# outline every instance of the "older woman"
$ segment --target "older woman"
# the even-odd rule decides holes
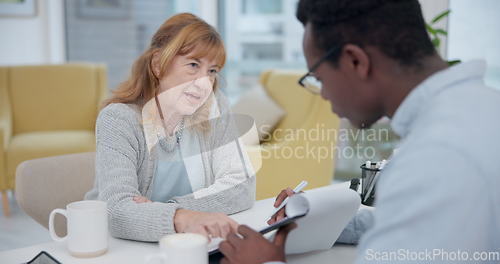
[[[212,237],[224,237],[238,225],[226,215],[247,209],[252,206],[255,196],[255,178],[238,144],[237,136],[229,115],[221,114],[226,108],[217,95],[217,74],[225,64],[225,50],[219,34],[207,23],[191,14],[184,13],[172,17],[162,24],[154,36],[150,46],[134,63],[130,77],[116,89],[99,114],[96,125],[96,178],[94,188],[86,194],[86,199],[99,199],[107,202],[111,235],[116,237],[144,241],[158,241],[162,235],[178,232],[196,232]],[[220,117],[210,119],[216,111]]]

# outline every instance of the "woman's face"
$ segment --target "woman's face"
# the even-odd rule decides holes
[[[216,76],[220,69],[214,60],[208,60],[208,58],[193,58],[193,52],[185,55],[176,55],[160,80],[159,95],[159,99],[161,106],[169,111],[174,111],[182,115],[192,115],[197,109],[203,105],[211,94]]]

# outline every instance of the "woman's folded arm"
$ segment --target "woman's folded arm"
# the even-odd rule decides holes
[[[162,235],[175,232],[173,220],[178,205],[174,203],[145,203],[139,204],[133,201],[133,197],[142,195],[139,191],[137,171],[140,161],[139,152],[140,144],[134,135],[135,128],[131,119],[119,116],[120,111],[112,111],[117,106],[105,108],[101,111],[96,124],[96,173],[97,199],[107,202],[110,233],[115,237],[129,239],[145,241],[157,241]]]

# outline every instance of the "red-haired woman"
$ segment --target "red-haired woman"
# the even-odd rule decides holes
[[[153,37],[150,47],[137,59],[133,66],[130,77],[114,91],[112,97],[105,102],[96,122],[96,176],[94,188],[86,194],[85,198],[107,201],[110,231],[114,237],[145,241],[158,241],[163,235],[178,232],[196,232],[211,237],[224,237],[237,227],[237,223],[226,215],[250,208],[255,200],[255,178],[248,167],[238,145],[230,118],[219,117],[212,122],[206,122],[218,106],[219,115],[224,110],[216,95],[218,89],[217,74],[225,64],[225,49],[219,34],[208,24],[192,14],[183,13],[172,17],[162,24]],[[150,129],[151,120],[160,120],[161,130]]]

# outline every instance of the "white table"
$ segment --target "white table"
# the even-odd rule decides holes
[[[0,252],[0,264],[17,264],[29,261],[41,251],[47,252],[64,264],[70,263],[79,264],[90,263],[94,264],[107,263],[120,263],[124,264],[131,263],[144,263],[145,256],[159,252],[157,243],[149,243],[110,238],[108,252],[104,255],[96,258],[82,259],[72,257],[67,251],[64,243],[52,242],[37,245],[13,250]],[[344,264],[353,263],[356,255],[356,247],[347,245],[336,245],[329,250],[312,252],[303,254],[291,255],[287,257],[288,263],[334,263]],[[249,224],[252,228],[259,229],[265,226],[265,220],[272,211],[274,199],[268,199],[257,201],[252,209],[230,216],[240,223]]]
[[[47,252],[64,264],[70,263],[81,264],[127,263],[144,263],[144,257],[150,254],[157,253],[157,243],[145,243],[111,238],[108,252],[104,255],[96,258],[82,259],[72,257],[67,251],[64,244],[55,242],[51,242],[13,250],[0,252],[0,263],[5,264],[18,264],[26,262],[38,254],[42,250]],[[324,263],[337,263],[341,264],[346,263],[353,263],[355,258],[356,251],[354,246],[342,245],[335,245],[332,249],[328,250],[295,255],[289,255],[287,258],[289,264],[310,263],[315,263],[319,264]]]

